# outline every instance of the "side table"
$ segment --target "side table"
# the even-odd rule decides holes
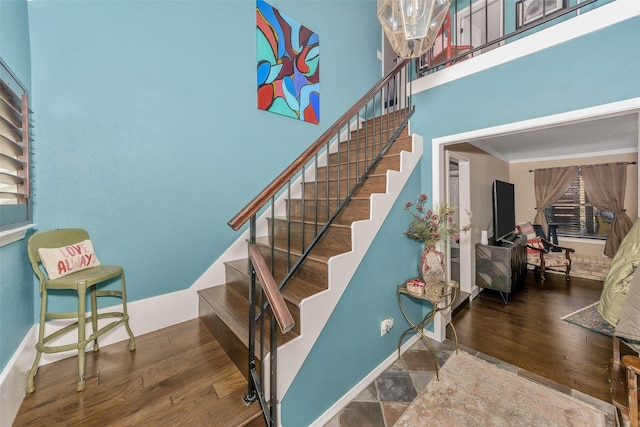
[[[400,352],[402,341],[406,334],[412,331],[418,332],[429,348],[433,356],[436,374],[436,377],[439,381],[439,367],[435,351],[430,341],[423,331],[426,328],[434,321],[435,317],[439,312],[444,311],[451,307],[456,297],[459,286],[458,282],[450,280],[440,282],[436,285],[426,285],[425,290],[423,294],[418,294],[407,289],[406,284],[398,285],[397,290],[398,303],[402,313],[405,318],[411,326],[401,334],[398,344],[398,356],[400,359]],[[419,323],[414,323],[407,314],[403,306],[401,295],[404,294],[411,298],[429,301],[432,307],[429,311]],[[450,323],[455,340],[455,348],[457,353],[459,348],[457,334],[451,319]],[[443,306],[439,305],[444,302]]]

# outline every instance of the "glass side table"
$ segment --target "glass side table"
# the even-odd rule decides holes
[[[456,297],[459,286],[458,282],[450,280],[440,282],[436,285],[426,285],[424,293],[419,294],[408,290],[406,284],[398,285],[397,290],[398,303],[402,313],[405,318],[411,326],[401,334],[398,344],[398,355],[399,359],[402,341],[406,334],[412,331],[418,332],[427,345],[433,356],[436,376],[439,381],[439,367],[435,351],[428,337],[424,334],[423,330],[433,323],[436,315],[440,312],[445,311],[451,307]],[[407,314],[403,306],[401,295],[405,294],[410,298],[429,301],[432,307],[419,323],[414,323]],[[454,326],[452,320],[449,321],[452,329],[455,341],[456,354],[459,350],[457,333]]]

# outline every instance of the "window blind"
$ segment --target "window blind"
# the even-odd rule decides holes
[[[552,205],[544,209],[545,216],[549,224],[555,224],[558,226],[557,230],[559,235],[578,237],[585,237],[605,239],[610,228],[613,217],[612,213],[600,210],[594,207],[589,201],[585,191],[584,181],[581,170],[563,197]]]
[[[30,134],[28,94],[25,89],[13,75],[4,62],[0,60],[0,230],[17,226],[30,221],[30,152],[29,148]]]

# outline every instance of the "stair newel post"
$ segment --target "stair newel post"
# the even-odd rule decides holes
[[[249,299],[249,329],[248,352],[248,390],[247,395],[242,398],[247,405],[255,402],[258,398],[256,386],[254,382],[254,377],[252,374],[256,370],[255,347],[256,325],[255,307],[256,285],[256,272],[253,264],[250,260],[250,276]],[[256,240],[256,218],[254,214],[250,219],[249,242],[249,246],[255,244]]]

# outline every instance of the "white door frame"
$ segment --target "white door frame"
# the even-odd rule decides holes
[[[446,177],[450,176],[449,165],[452,159],[458,163],[458,204],[459,224],[466,224],[466,212],[471,212],[470,175],[470,163],[468,159],[445,152]],[[473,263],[472,251],[473,247],[471,232],[460,234],[459,246],[460,254],[460,291],[471,293],[475,285],[471,278],[471,270],[462,266],[467,266]],[[449,269],[450,267],[451,250],[448,250],[446,256],[446,262]],[[450,203],[451,197],[447,184],[445,196],[447,203]]]
[[[432,202],[435,207],[440,202],[446,200],[445,185],[447,178],[446,158],[444,149],[445,145],[472,141],[478,139],[540,129],[580,120],[585,121],[613,115],[629,113],[633,111],[640,112],[640,97],[542,117],[455,134],[435,138],[431,140],[432,156]],[[461,289],[477,289],[474,282],[465,284],[462,279],[463,274],[471,280],[475,274],[475,257],[471,252],[471,259],[468,265],[464,265],[461,258]],[[433,338],[442,342],[446,337],[446,321],[435,320]],[[467,241],[471,249],[479,239],[471,236],[475,233],[466,233],[467,238],[461,238],[461,253],[463,242]],[[638,148],[640,152],[640,133],[638,139]],[[475,297],[477,293],[472,292],[471,297]],[[637,180],[640,186],[640,173]],[[640,199],[638,203],[640,209]]]

